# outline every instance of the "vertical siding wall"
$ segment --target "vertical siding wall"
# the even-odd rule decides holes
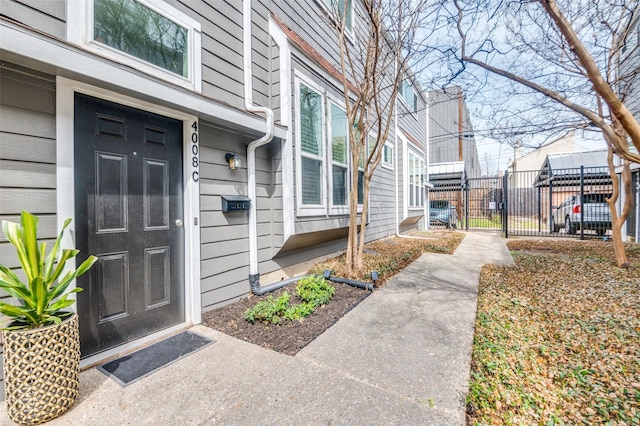
[[[24,209],[40,217],[39,238],[49,242],[56,237],[56,180],[55,105],[55,90],[53,77],[33,72],[4,62],[0,68],[0,220],[19,222],[20,211]],[[19,268],[19,263],[15,251],[2,234],[0,238],[0,264],[12,268]],[[0,398],[4,397],[3,376],[0,380]],[[0,298],[7,298],[6,293],[2,292]]]

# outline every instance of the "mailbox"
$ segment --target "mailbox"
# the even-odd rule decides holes
[[[229,195],[225,196],[221,196],[222,202],[222,212],[241,211],[248,211],[250,208],[251,200],[247,196],[237,195]]]

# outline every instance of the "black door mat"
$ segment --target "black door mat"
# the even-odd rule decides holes
[[[215,342],[215,341],[190,331],[184,331],[167,339],[97,367],[98,369],[124,387],[141,379],[164,367],[172,364],[192,353],[197,351]]]

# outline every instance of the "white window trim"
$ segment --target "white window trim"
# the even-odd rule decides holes
[[[410,183],[409,156],[410,152],[416,158],[422,161],[422,164],[426,172],[426,167],[424,151],[407,140],[405,146],[406,146],[405,165],[405,176],[406,200],[406,204],[408,211],[420,211],[424,210],[424,204],[426,200],[425,188],[423,184],[422,189],[422,197],[423,205],[417,206],[416,205],[412,206],[410,203]]]
[[[67,40],[99,55],[130,66],[158,78],[199,93],[202,93],[202,72],[201,45],[202,41],[201,26],[199,22],[191,18],[163,1],[135,0],[143,5],[181,26],[188,30],[188,66],[189,74],[186,78],[128,54],[93,40],[94,0],[80,0],[78,1],[67,1]]]
[[[395,152],[393,144],[390,142],[385,142],[383,146],[383,152],[381,153],[382,157],[381,163],[381,167],[391,170],[393,170],[393,164],[395,156]],[[390,149],[391,153],[391,162],[385,162],[384,151],[385,147]]]
[[[345,34],[348,40],[353,41],[354,39],[355,12],[354,1],[356,0],[348,0],[351,8],[351,12],[350,17],[351,15],[350,29],[348,25],[345,28]],[[333,22],[335,20],[334,12],[330,7],[325,0],[315,0],[320,5],[330,18]]]
[[[302,204],[302,175],[301,171],[302,163],[301,135],[300,126],[300,83],[302,83],[319,94],[322,98],[321,109],[321,129],[322,133],[320,146],[323,150],[326,150],[326,97],[322,88],[308,79],[302,74],[297,71],[294,73],[295,95],[295,112],[296,134],[296,165],[295,170],[296,174],[297,216],[311,216],[326,215],[327,209],[327,181],[326,177],[327,155],[324,151],[321,156],[305,153],[305,156],[322,161],[320,176],[322,193],[321,196],[322,204],[314,205]]]
[[[404,106],[413,116],[417,117],[417,104],[419,99],[417,90],[416,90],[412,81],[406,76],[405,76],[400,85],[398,92],[399,97],[401,101]],[[405,80],[408,83],[410,88],[413,92],[416,98],[416,108],[410,105],[404,96],[404,89],[403,89]]]
[[[346,116],[346,110],[343,105],[338,102],[333,96],[327,95],[327,131],[326,136],[328,163],[328,194],[329,198],[330,214],[335,215],[344,215],[349,213],[349,195],[351,191],[347,190],[346,195],[346,205],[335,205],[333,202],[333,167],[334,163],[333,159],[332,140],[332,135],[331,131],[332,127],[332,122],[330,110],[332,105],[334,105],[344,111]],[[350,187],[351,176],[350,171],[350,149],[349,132],[347,127],[346,153],[346,183],[347,189]],[[336,165],[343,167],[343,164],[337,163]]]

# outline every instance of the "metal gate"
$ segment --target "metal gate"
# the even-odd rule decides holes
[[[497,177],[489,177],[485,178],[477,178],[467,179],[465,189],[466,208],[464,220],[464,227],[468,230],[503,230],[504,224],[504,194],[503,189],[504,179]]]
[[[505,236],[550,236],[586,238],[591,237],[601,237],[610,233],[611,225],[610,211],[605,199],[612,193],[612,181],[607,167],[581,167],[564,169],[544,168],[540,170],[507,172],[501,177],[474,178],[466,179],[463,185],[452,187],[437,187],[430,191],[430,223],[433,228],[455,228],[469,230],[485,230],[502,231]]]
[[[534,171],[507,172],[503,178],[505,193],[504,226],[503,232],[507,236],[522,236],[601,237],[611,231],[611,216],[606,199],[612,192],[612,181],[607,167],[582,167],[565,169],[552,169],[548,168]]]

